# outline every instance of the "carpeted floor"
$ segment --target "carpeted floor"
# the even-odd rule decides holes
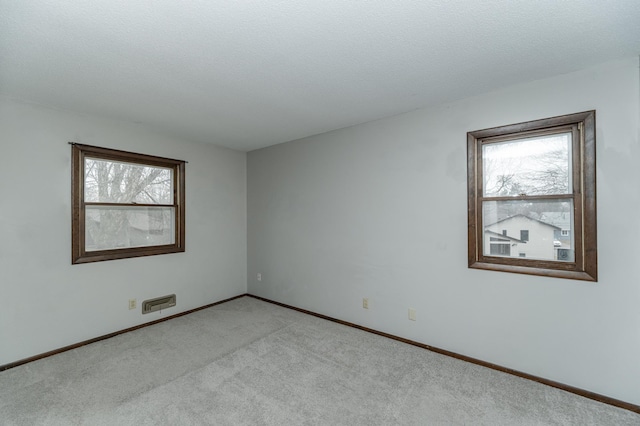
[[[0,425],[11,425],[378,425],[640,425],[640,415],[590,400],[543,385],[431,352],[419,348],[247,297],[243,297],[214,307],[5,371],[0,373]]]

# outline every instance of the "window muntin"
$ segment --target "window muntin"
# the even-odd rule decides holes
[[[73,175],[72,264],[178,252],[184,252],[184,161],[170,159],[82,145],[73,144]]]
[[[468,132],[469,240],[469,267],[595,281],[597,276],[595,189],[595,111],[580,113],[472,132]],[[509,240],[510,249],[497,248],[496,235]]]

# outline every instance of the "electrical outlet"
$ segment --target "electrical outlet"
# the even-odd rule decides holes
[[[368,309],[369,307],[369,302],[368,298],[363,298],[362,301],[362,305],[364,309]]]
[[[262,281],[262,275],[261,273],[257,273],[257,281],[260,282]]]
[[[416,321],[416,310],[413,308],[409,308],[408,311],[408,316],[409,320]]]
[[[130,299],[129,302],[129,310],[131,310],[135,309],[137,304],[136,299]]]

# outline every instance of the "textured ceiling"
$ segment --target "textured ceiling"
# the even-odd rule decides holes
[[[417,1],[367,0],[191,0],[0,0],[0,93],[74,111],[86,112],[145,124],[186,139],[217,144],[241,150],[251,150],[485,92],[504,86],[561,74],[620,57],[640,54],[640,0],[549,0],[421,0]]]

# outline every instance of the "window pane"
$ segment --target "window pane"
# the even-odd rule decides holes
[[[571,142],[572,134],[569,132],[557,134],[516,140],[506,142],[485,144],[482,148],[483,176],[483,188],[484,196],[515,196],[523,194],[532,195],[568,194],[572,192],[571,173]]]
[[[175,240],[174,224],[175,220],[175,209],[171,207],[120,207],[86,206],[85,233],[85,251],[92,251],[134,247],[139,247],[174,244]]]
[[[569,232],[565,236],[561,230],[572,230],[574,226],[573,221],[573,202],[570,198],[561,200],[535,201],[516,200],[512,201],[483,201],[483,224],[484,234],[483,252],[485,256],[520,257],[541,260],[574,261],[574,247],[573,232]]]
[[[84,194],[86,202],[125,203],[156,204],[173,204],[173,169],[141,165],[130,163],[89,158],[85,158],[85,183]]]

